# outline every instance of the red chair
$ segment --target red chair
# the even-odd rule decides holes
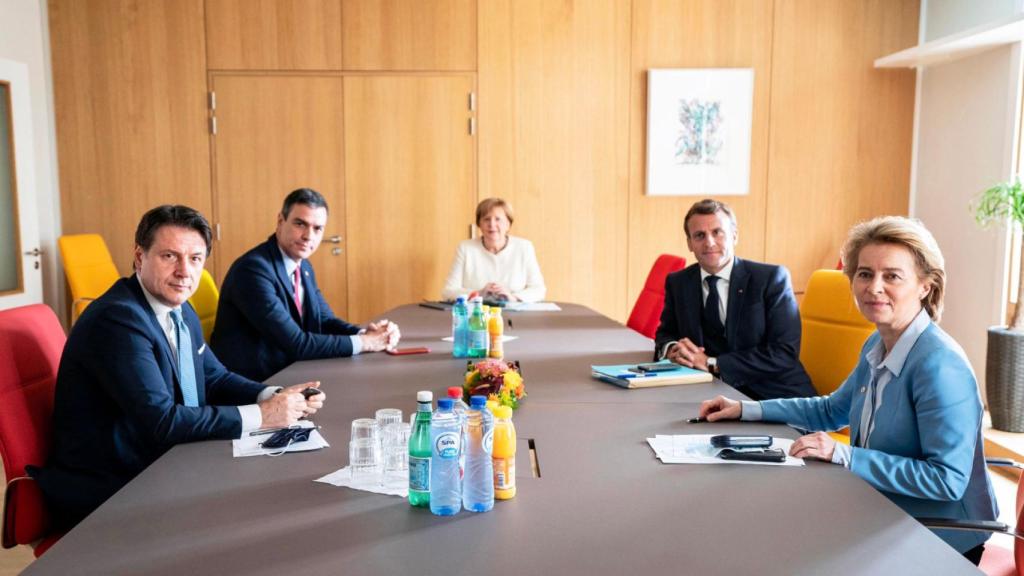
[[[1024,514],[1024,474],[1019,478],[1015,504],[1016,522],[1014,528],[997,521],[952,520],[929,518],[917,518],[921,523],[928,527],[997,533],[1013,536],[1013,548],[1010,549],[990,540],[986,544],[979,568],[988,576],[1024,576]],[[990,458],[985,461],[990,466],[1000,466],[1016,468],[1019,472],[1024,470],[1024,464],[1005,458]]]
[[[666,254],[662,254],[655,261],[627,322],[628,327],[650,338],[654,338],[660,322],[660,317],[664,306],[665,292],[665,281],[668,274],[683,269],[686,264],[685,258]]]
[[[62,535],[49,533],[49,516],[42,492],[36,483],[26,472],[26,465],[42,466],[46,461],[50,447],[55,384],[59,361],[66,339],[63,329],[53,311],[45,305],[39,304],[0,311],[0,454],[7,479],[3,516],[2,546],[9,549],[19,544],[33,545],[36,558],[41,555]]]

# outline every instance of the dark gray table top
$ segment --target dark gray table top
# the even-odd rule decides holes
[[[339,488],[311,481],[347,464],[348,428],[352,418],[370,416],[382,406],[414,410],[416,389],[431,389],[438,398],[447,386],[461,383],[465,362],[450,357],[451,344],[439,340],[451,328],[448,313],[410,305],[390,312],[401,325],[404,346],[428,345],[430,355],[392,357],[382,354],[298,363],[269,380],[282,385],[319,378],[329,398],[316,420],[332,447],[325,450],[277,457],[231,458],[230,442],[214,441],[178,446],[162,457],[28,568],[25,574],[402,574],[501,574],[954,574],[977,573],[973,566],[860,479],[838,466],[812,462],[803,468],[659,464],[644,439],[658,433],[768,433],[791,438],[798,434],[787,427],[757,423],[687,424],[701,399],[733,390],[720,383],[627,391],[589,378],[589,365],[648,361],[652,342],[585,308],[565,304],[559,313],[510,313],[518,340],[506,343],[506,357],[522,361],[529,397],[514,418],[520,440],[517,461],[518,497],[497,503],[492,513],[439,518],[400,499]],[[541,477],[532,477],[526,439],[534,440]]]

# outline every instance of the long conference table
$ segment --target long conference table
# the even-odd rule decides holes
[[[416,390],[431,389],[437,399],[464,379],[465,360],[451,358],[449,312],[408,305],[384,315],[400,324],[404,346],[429,346],[431,354],[395,357],[382,354],[296,363],[267,381],[283,385],[319,379],[329,398],[315,420],[331,447],[320,451],[232,459],[229,441],[209,441],[177,446],[164,455],[26,569],[25,574],[270,574],[514,574],[518,575],[673,574],[974,574],[973,566],[864,481],[841,467],[812,461],[804,467],[660,464],[644,440],[656,434],[763,433],[794,439],[799,433],[783,425],[752,423],[689,424],[686,419],[696,415],[700,401],[718,394],[739,395],[723,383],[626,390],[591,379],[589,365],[648,362],[653,342],[586,307],[562,303],[562,312],[507,312],[514,327],[505,333],[519,338],[506,343],[506,358],[520,360],[529,396],[513,418],[518,432],[517,498],[497,502],[491,513],[437,517],[404,499],[341,488],[312,481],[346,465],[350,421],[389,406],[414,411]],[[530,464],[530,439],[534,445],[539,478]]]

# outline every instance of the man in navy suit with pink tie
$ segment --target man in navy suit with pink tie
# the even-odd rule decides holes
[[[397,325],[386,320],[371,323],[364,329],[336,317],[320,291],[313,268],[307,259],[318,249],[323,236],[328,215],[328,206],[323,196],[310,188],[300,188],[290,193],[285,200],[273,235],[237,259],[230,268],[222,286],[211,346],[228,368],[255,380],[264,380],[296,361],[350,356],[365,352],[379,351],[396,346],[401,336]]]

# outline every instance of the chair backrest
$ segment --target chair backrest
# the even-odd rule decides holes
[[[219,291],[212,276],[208,271],[204,269],[200,278],[198,289],[189,300],[199,317],[202,327],[204,335],[204,339],[209,343],[216,317],[219,298]]]
[[[668,274],[683,269],[686,264],[685,258],[666,254],[662,254],[656,260],[649,273],[644,286],[634,306],[627,322],[628,327],[650,338],[654,338],[659,325],[665,297],[665,281]]]
[[[8,484],[4,507],[3,546],[8,548],[18,544],[29,544],[46,535],[48,516],[42,494],[35,482],[26,476],[26,465],[41,466],[45,464],[50,447],[55,383],[60,358],[66,339],[63,329],[53,311],[45,305],[37,304],[0,311],[0,454]]]
[[[97,234],[62,235],[58,241],[65,273],[72,298],[72,322],[81,314],[89,303],[100,296],[118,280],[119,274],[103,238]]]
[[[800,307],[802,330],[800,360],[808,373],[817,392],[822,395],[829,394],[839,387],[856,365],[864,342],[875,330],[875,326],[861,315],[853,299],[849,281],[841,270],[817,270],[812,274]]]

